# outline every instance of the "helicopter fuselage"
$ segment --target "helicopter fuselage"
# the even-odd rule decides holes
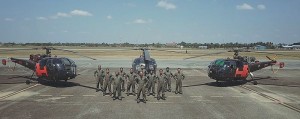
[[[208,76],[212,79],[219,81],[236,80],[243,80],[247,78],[249,74],[249,67],[247,63],[238,60],[232,59],[218,59],[214,61],[208,66]]]

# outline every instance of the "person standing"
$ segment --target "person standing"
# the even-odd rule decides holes
[[[163,99],[164,101],[166,97],[165,96],[165,84],[164,84],[166,80],[166,78],[165,74],[164,74],[162,69],[159,70],[159,75],[157,77],[157,100]],[[162,94],[162,96],[159,95]]]
[[[127,79],[127,96],[129,96],[130,92],[129,94],[130,90],[131,88],[132,90],[132,94],[135,96],[136,95],[135,90],[136,80],[135,82],[135,77],[137,77],[135,73],[134,74],[132,67],[130,70],[130,74],[126,75]]]
[[[171,79],[173,76],[173,75],[169,69],[169,67],[166,68],[166,72],[164,72],[164,73],[166,77],[165,90],[171,92]]]
[[[139,72],[139,76],[135,78],[137,83],[138,83],[138,87],[137,94],[138,92],[137,99],[137,103],[141,102],[140,101],[140,96],[142,92],[143,98],[143,102],[146,103],[146,97],[145,90],[145,86],[147,82],[147,78],[144,76],[143,72]]]
[[[108,89],[110,96],[112,95],[111,88],[111,84],[113,76],[110,74],[109,67],[108,69],[107,67],[106,72],[104,79],[106,79],[104,81],[104,85],[103,96],[107,95],[106,94],[106,90]]]
[[[147,85],[148,91],[148,95],[149,97],[151,93],[154,97],[155,93],[155,88],[156,76],[153,72],[153,71],[152,69],[148,75],[147,74],[148,81]]]
[[[97,87],[96,92],[98,92],[99,90],[103,91],[103,79],[105,75],[104,69],[103,71],[100,64],[99,66],[98,64],[98,69],[94,72],[94,76],[96,79],[97,82],[96,89]],[[100,83],[100,88],[102,89],[99,89],[99,85]]]
[[[175,77],[176,83],[176,87],[175,94],[179,93],[180,94],[184,93],[182,91],[182,80],[186,79],[185,78],[185,76],[182,72],[180,68],[179,69],[178,67],[177,72],[174,77]]]
[[[126,73],[124,71],[123,73],[123,68],[121,66],[120,71],[120,75],[123,79],[127,78],[126,77]],[[124,92],[125,90],[125,80],[124,80],[121,82],[122,85],[121,86],[122,91]]]
[[[113,81],[113,96],[114,100],[117,99],[122,100],[121,87],[123,79],[123,78],[120,74],[120,72],[116,72],[116,74]]]

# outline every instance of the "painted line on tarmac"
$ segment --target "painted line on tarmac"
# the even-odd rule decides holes
[[[97,95],[83,95],[81,96],[88,97],[95,97]]]
[[[75,95],[61,95],[59,96],[66,97],[71,97]]]
[[[166,96],[172,98],[178,98],[182,96],[180,96]]]
[[[0,97],[0,100],[2,100],[10,97],[18,94],[30,89],[35,87],[41,84],[36,84],[31,86],[30,86],[21,90],[10,93],[4,96]]]
[[[200,98],[204,96],[202,96],[189,96],[192,98]]]
[[[40,95],[38,96],[45,97],[51,97],[53,95]]]
[[[224,96],[211,96],[209,97],[219,98]]]
[[[245,96],[243,96],[233,96],[231,97],[241,98]]]

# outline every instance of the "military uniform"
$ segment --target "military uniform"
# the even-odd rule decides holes
[[[100,85],[101,90],[103,90],[103,79],[105,76],[104,70],[101,69],[100,71],[99,69],[95,71],[94,74],[95,79],[96,77],[97,82],[97,86],[96,87],[98,92],[99,88],[99,83]]]
[[[106,93],[107,87],[111,96],[111,84],[113,76],[109,73],[106,73],[104,78],[105,80],[104,79],[104,84],[103,97]]]
[[[121,88],[124,93],[125,89],[125,83],[126,73],[124,72],[120,72],[120,76],[124,79],[121,83],[121,85],[122,83]]]
[[[164,73],[166,77],[165,90],[171,92],[171,79],[173,75],[170,71],[168,71],[164,72]]]
[[[157,100],[162,99],[160,98],[165,99],[165,84],[166,78],[165,74],[159,74],[157,77]],[[162,96],[160,96],[160,93],[162,93]]]
[[[122,98],[121,95],[122,97],[121,92],[121,86],[123,81],[123,77],[119,75],[117,75],[114,77],[113,84],[113,97],[116,99],[117,98],[121,100],[122,100]],[[117,92],[117,96],[116,94]]]
[[[138,83],[138,87],[137,94],[138,92],[137,99],[138,104],[140,100],[140,94],[142,93],[144,101],[145,103],[146,101],[145,87],[148,80],[145,76],[139,76],[135,78],[137,83]]]
[[[148,96],[149,96],[151,92],[153,96],[154,94],[155,96],[155,89],[156,75],[154,74],[149,73],[147,77],[148,79],[147,85],[148,91]]]
[[[135,77],[137,77],[133,72],[127,75],[126,76],[128,80],[127,85],[127,97],[129,94],[131,88],[132,90],[133,95],[135,95],[135,86],[136,84]]]
[[[184,80],[185,76],[182,72],[178,73],[178,72],[174,75],[176,82],[176,88],[175,93],[177,94],[178,93],[182,94],[182,80]]]

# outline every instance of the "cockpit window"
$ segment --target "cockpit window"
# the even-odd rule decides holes
[[[222,67],[224,64],[224,60],[216,60],[215,63],[216,66],[218,66]]]
[[[61,60],[59,59],[53,59],[53,64],[62,64]]]
[[[144,63],[144,62],[143,58],[137,58],[137,60],[136,58],[134,62],[137,64]]]
[[[63,63],[63,64],[67,65],[71,65],[70,61],[67,59],[61,59]]]
[[[224,66],[230,66],[231,65],[230,61],[225,61],[224,64]]]

